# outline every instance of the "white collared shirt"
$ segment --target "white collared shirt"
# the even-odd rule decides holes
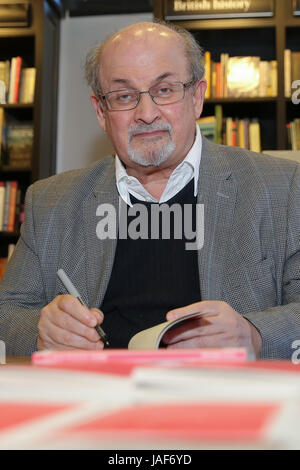
[[[173,171],[170,176],[167,184],[161,196],[159,201],[150,194],[139,181],[137,178],[128,175],[123,164],[117,154],[115,159],[116,181],[119,194],[121,196],[125,203],[132,207],[130,196],[131,193],[137,200],[152,202],[157,202],[162,203],[167,201],[177,194],[194,178],[194,196],[197,196],[198,188],[199,171],[202,148],[202,137],[198,125],[196,125],[196,135],[194,143],[186,157]]]

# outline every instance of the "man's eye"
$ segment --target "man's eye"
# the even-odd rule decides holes
[[[133,93],[122,93],[124,94],[119,94],[115,96],[115,99],[120,102],[129,102],[135,99],[135,94]]]
[[[157,92],[158,95],[167,95],[171,93],[172,91],[173,90],[169,87],[164,86],[164,87],[158,89]]]

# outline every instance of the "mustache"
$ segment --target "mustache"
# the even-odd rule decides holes
[[[145,124],[142,123],[137,126],[133,126],[129,128],[128,133],[128,138],[130,142],[132,138],[135,134],[147,132],[162,131],[168,131],[171,137],[172,135],[172,128],[170,124],[157,124],[159,123]]]

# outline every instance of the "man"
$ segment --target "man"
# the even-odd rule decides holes
[[[28,191],[26,201],[26,217],[18,244],[1,285],[0,336],[6,343],[9,354],[29,354],[36,349],[103,349],[103,344],[94,328],[97,323],[102,325],[113,347],[125,347],[133,333],[165,320],[200,311],[204,316],[168,332],[163,341],[168,348],[226,347],[245,346],[258,357],[291,359],[293,340],[300,339],[299,222],[299,169],[297,164],[237,149],[215,145],[203,138],[194,123],[202,111],[206,86],[200,61],[201,51],[189,35],[160,24],[138,23],[122,30],[88,55],[86,66],[87,79],[93,90],[91,98],[100,126],[109,135],[117,154],[86,169],[67,172],[36,183]],[[112,206],[121,220],[125,205],[128,229],[133,219],[129,209],[137,204],[149,214],[158,203],[186,207],[204,206],[204,244],[196,250],[186,250],[187,236],[177,241],[173,225],[171,239],[134,239],[123,237],[99,236],[99,221]],[[56,275],[58,268],[63,268],[77,288],[90,310],[66,292]]]

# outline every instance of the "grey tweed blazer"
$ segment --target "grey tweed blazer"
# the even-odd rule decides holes
[[[204,247],[198,251],[201,300],[224,300],[256,326],[263,337],[262,358],[291,358],[293,340],[300,340],[300,180],[299,167],[297,163],[226,146],[215,145],[204,138],[199,179],[198,203],[204,203]],[[21,230],[21,235],[0,286],[0,339],[5,341],[8,354],[29,355],[36,349],[37,329],[41,308],[50,302],[57,294],[66,292],[56,275],[58,268],[64,268],[89,306],[100,307],[111,275],[117,240],[99,240],[96,235],[96,226],[100,219],[95,214],[99,204],[107,203],[114,204],[117,214],[119,205],[115,177],[114,159],[109,157],[85,169],[66,172],[34,183],[26,193],[26,218]]]

